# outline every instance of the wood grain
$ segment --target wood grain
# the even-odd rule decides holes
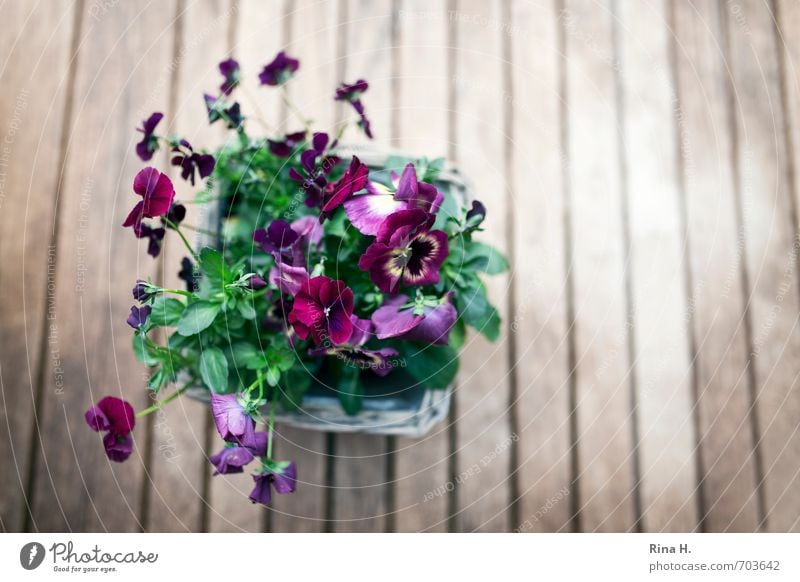
[[[692,530],[698,524],[697,507],[692,501],[697,481],[695,471],[695,440],[691,411],[689,348],[689,326],[692,310],[687,303],[684,266],[682,259],[683,245],[675,155],[677,155],[674,103],[675,90],[669,76],[668,33],[663,4],[653,2],[631,3],[619,2],[614,13],[618,48],[620,97],[623,103],[623,131],[625,166],[624,186],[628,207],[628,225],[632,250],[630,272],[635,326],[633,335],[635,360],[636,402],[639,428],[644,530]]]
[[[567,105],[569,190],[573,233],[572,264],[574,299],[575,374],[577,415],[577,455],[580,526],[585,531],[627,531],[633,529],[636,519],[635,471],[630,383],[628,300],[625,282],[626,252],[622,221],[623,215],[616,115],[615,66],[610,2],[569,1],[559,19],[566,42]]]
[[[30,467],[31,447],[38,447],[38,436],[33,431],[38,370],[48,377],[60,374],[59,354],[42,341],[49,335],[50,324],[46,320],[55,265],[50,263],[50,245],[56,223],[54,212],[61,160],[61,141],[69,82],[75,2],[61,1],[47,7],[32,3],[7,3],[0,8],[5,30],[0,41],[0,80],[6,89],[0,99],[0,217],[0,292],[4,299],[0,304],[2,331],[0,335],[0,429],[0,463],[4,468],[0,475],[0,531],[22,531],[27,511],[25,494]]]
[[[728,123],[730,116],[724,57],[721,51],[722,24],[718,7],[708,3],[689,4],[673,1],[674,37],[672,41],[678,93],[682,186],[686,202],[690,288],[694,290],[690,300],[694,308],[692,324],[696,347],[695,374],[701,470],[698,493],[701,497],[701,525],[705,531],[753,531],[758,522],[757,475],[750,418],[751,369],[748,360],[750,329],[745,314],[743,261],[746,243],[738,215],[731,138]]]
[[[82,414],[105,394],[127,398],[139,409],[149,400],[144,389],[146,375],[131,353],[131,331],[125,322],[132,301],[130,291],[136,279],[152,275],[154,266],[143,244],[120,226],[135,200],[130,185],[141,165],[133,153],[142,111],[165,107],[171,70],[175,2],[164,2],[159,7],[121,3],[96,17],[84,13],[80,43],[92,49],[81,52],[76,77],[73,118],[70,122],[66,171],[60,192],[60,222],[55,297],[55,340],[63,361],[63,394],[57,393],[57,381],[49,376],[45,384],[41,424],[43,447],[36,466],[33,518],[34,528],[45,531],[126,531],[139,529],[139,492],[142,475],[143,422],[134,430],[135,452],[126,463],[118,465],[105,459],[100,436],[87,428]]]

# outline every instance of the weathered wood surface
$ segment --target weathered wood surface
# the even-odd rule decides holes
[[[784,0],[747,2],[532,0],[424,2],[416,0],[341,0],[127,3],[57,2],[47,7],[15,0],[0,7],[6,29],[0,44],[0,221],[0,390],[2,394],[0,529],[7,531],[637,531],[793,531],[800,528],[800,417],[797,232],[800,185],[800,53],[798,4]],[[277,449],[300,464],[300,489],[265,511],[249,504],[250,479],[213,477],[207,458],[213,430],[206,409],[184,401],[136,429],[136,453],[124,466],[109,464],[81,412],[104,394],[121,394],[143,407],[146,370],[133,360],[124,321],[136,277],[174,281],[181,250],[168,244],[159,263],[119,227],[130,203],[130,182],[141,165],[134,156],[135,128],[151,110],[165,110],[168,128],[211,148],[221,133],[206,126],[201,94],[220,84],[215,65],[229,54],[241,61],[247,80],[240,99],[270,124],[291,132],[301,125],[277,94],[257,87],[254,75],[281,47],[302,60],[301,70],[290,89],[291,99],[330,133],[348,111],[331,100],[337,82],[366,78],[372,86],[365,99],[379,145],[456,160],[490,210],[484,239],[510,255],[513,270],[488,285],[506,323],[496,345],[472,335],[466,347],[450,419],[423,440],[331,435],[280,427]]]

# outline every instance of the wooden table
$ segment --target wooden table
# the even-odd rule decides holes
[[[0,524],[5,531],[686,531],[800,530],[800,348],[797,238],[800,153],[800,4],[792,0],[695,2],[680,0],[357,1],[63,0],[48,2],[13,0],[2,4],[0,131],[0,385],[2,396],[0,456]],[[489,285],[506,323],[497,345],[473,336],[465,350],[451,418],[423,441],[281,430],[278,453],[298,459],[300,488],[265,511],[248,503],[249,476],[213,477],[206,456],[218,447],[206,408],[181,400],[135,429],[136,454],[125,464],[109,464],[81,413],[104,394],[121,395],[144,407],[146,371],[132,357],[125,321],[135,278],[174,279],[181,250],[170,244],[159,262],[119,226],[131,202],[130,183],[142,165],[134,156],[135,127],[155,109],[166,112],[170,130],[212,148],[222,135],[206,125],[201,93],[220,85],[216,62],[233,53],[247,75],[242,108],[285,130],[298,125],[275,92],[255,85],[256,74],[282,46],[303,63],[289,92],[324,130],[343,114],[330,99],[336,82],[364,77],[371,83],[365,100],[380,145],[456,160],[490,209],[484,239],[509,253],[514,269]],[[166,154],[153,161],[166,169]]]

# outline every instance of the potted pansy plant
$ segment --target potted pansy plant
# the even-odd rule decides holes
[[[182,179],[199,188],[195,199],[179,202],[169,176],[152,166],[145,167],[133,178],[134,205],[122,225],[146,243],[147,253],[157,258],[166,234],[172,232],[187,249],[177,272],[184,287],[166,288],[153,281],[135,281],[128,323],[132,328],[135,357],[152,370],[147,387],[156,403],[137,413],[129,403],[108,395],[85,413],[88,425],[101,434],[108,458],[121,463],[131,455],[135,420],[158,410],[185,393],[208,401],[223,447],[209,458],[217,474],[242,473],[246,465],[255,465],[252,502],[269,503],[273,491],[282,494],[294,491],[298,471],[293,461],[274,458],[273,441],[276,420],[323,430],[354,430],[407,434],[422,430],[414,418],[446,409],[448,391],[458,369],[458,353],[469,325],[493,340],[499,335],[500,317],[487,299],[480,273],[496,274],[507,268],[505,259],[491,247],[472,239],[487,214],[482,203],[470,199],[456,171],[442,160],[413,160],[365,149],[356,151],[341,142],[347,128],[355,126],[371,139],[372,129],[362,100],[369,87],[364,80],[340,86],[331,97],[352,107],[352,121],[343,123],[334,136],[312,130],[289,99],[286,86],[301,64],[283,51],[259,73],[260,84],[281,92],[301,128],[281,136],[257,116],[247,117],[235,100],[241,69],[233,58],[219,64],[222,82],[217,93],[204,95],[209,122],[227,125],[233,137],[212,154],[196,148],[185,139],[157,133],[163,114],[155,113],[142,122],[136,154],[147,163],[160,148],[166,148]],[[206,205],[204,224],[186,225],[187,203]],[[397,405],[408,392],[424,395],[410,408]],[[250,133],[256,127],[267,127],[267,137]],[[186,232],[202,240],[192,246]]]

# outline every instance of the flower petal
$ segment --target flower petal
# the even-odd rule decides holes
[[[348,218],[355,228],[364,235],[376,236],[380,227],[387,217],[399,211],[407,208],[407,203],[395,199],[389,192],[385,194],[368,194],[356,196],[344,202],[344,207]]]
[[[385,339],[400,336],[409,332],[419,325],[424,318],[422,315],[414,315],[412,308],[400,309],[410,301],[406,295],[399,295],[385,300],[381,307],[374,312],[371,319],[375,327],[375,334],[378,339]]]

